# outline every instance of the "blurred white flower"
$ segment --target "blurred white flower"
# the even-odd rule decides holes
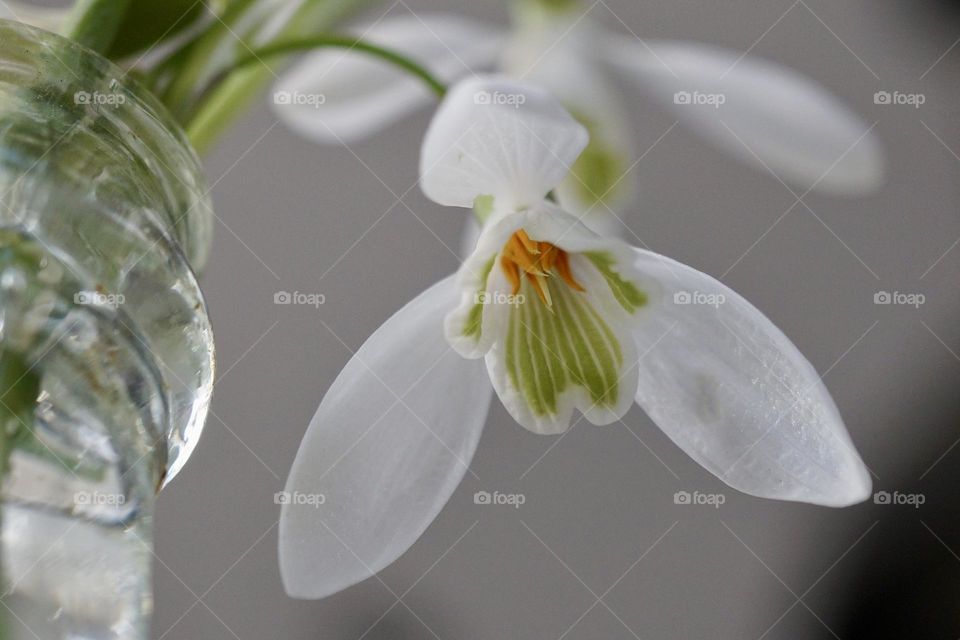
[[[45,29],[53,32],[57,31],[67,15],[67,9],[43,7],[24,2],[18,2],[14,0],[1,0],[0,5],[0,19],[6,19],[20,22]]]
[[[785,66],[730,50],[692,42],[641,39],[602,28],[590,19],[590,11],[577,0],[519,0],[512,3],[514,19],[511,28],[506,30],[453,14],[404,14],[355,29],[364,40],[401,52],[447,81],[496,66],[507,75],[550,90],[591,134],[590,144],[557,189],[560,204],[578,216],[588,210],[601,215],[624,205],[634,189],[625,175],[639,154],[631,133],[629,114],[643,106],[628,105],[612,82],[613,71],[635,82],[655,104],[670,111],[683,124],[713,144],[765,172],[770,171],[804,189],[847,194],[865,193],[879,185],[883,173],[880,146],[870,127],[821,86]],[[280,79],[278,89],[325,96],[321,106],[283,105],[276,107],[278,117],[301,134],[322,143],[350,142],[381,130],[433,99],[419,81],[360,53],[337,50],[311,53]],[[613,220],[584,219],[592,226]]]
[[[325,495],[323,505],[283,505],[280,524],[280,563],[284,583],[291,596],[324,598],[379,571],[407,550],[436,516],[466,473],[483,428],[493,390],[516,421],[533,432],[554,434],[568,430],[574,408],[595,425],[619,421],[635,401],[678,446],[733,488],[758,496],[841,507],[869,497],[871,480],[823,383],[798,350],[762,313],[717,280],[667,258],[597,234],[545,198],[588,144],[587,132],[548,92],[499,77],[480,77],[460,82],[450,90],[428,129],[421,152],[421,185],[428,198],[447,206],[477,208],[485,222],[476,248],[457,273],[433,285],[384,323],[353,356],[327,393],[309,427],[287,481],[286,492]]]

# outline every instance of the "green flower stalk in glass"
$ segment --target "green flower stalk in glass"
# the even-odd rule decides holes
[[[251,47],[277,63],[279,55],[302,48],[291,39],[320,34],[366,0],[222,0],[198,10],[193,2],[79,0],[69,14],[30,11],[7,3],[0,12],[0,468],[2,535],[0,550],[0,640],[31,638],[85,640],[148,638],[151,609],[152,523],[156,492],[179,471],[196,445],[208,411],[213,384],[214,348],[211,327],[197,279],[209,253],[213,214],[196,149],[207,150],[273,76],[266,64],[250,64]],[[368,53],[417,73],[420,67],[377,46]],[[328,33],[315,46],[355,47],[356,39]],[[5,18],[13,18],[63,32],[66,37]]]

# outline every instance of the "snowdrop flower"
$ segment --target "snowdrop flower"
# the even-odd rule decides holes
[[[494,76],[462,81],[451,89],[428,129],[421,152],[421,186],[428,197],[444,206],[475,207],[486,220],[475,250],[458,271],[427,289],[383,324],[354,355],[328,391],[310,425],[288,478],[279,534],[280,565],[286,590],[295,597],[320,598],[341,590],[386,567],[410,547],[440,511],[466,473],[483,428],[493,391],[519,424],[537,433],[556,434],[569,428],[574,408],[593,424],[617,422],[635,401],[679,447],[734,488],[759,496],[842,507],[869,496],[871,482],[826,388],[798,350],[763,314],[719,281],[670,259],[594,233],[546,198],[587,144],[587,131],[546,92]]]
[[[612,74],[622,74],[695,133],[739,159],[805,189],[844,194],[864,193],[877,187],[883,174],[879,144],[870,127],[818,84],[781,65],[738,52],[692,42],[647,40],[606,30],[591,20],[591,11],[576,0],[514,0],[512,28],[505,30],[452,14],[401,14],[355,30],[365,40],[403,53],[448,81],[494,66],[511,76],[547,89],[590,131],[590,143],[556,191],[560,202],[569,212],[604,214],[623,206],[633,192],[631,181],[623,179],[638,153],[628,123],[627,102],[617,93]],[[361,53],[336,50],[311,53],[280,79],[278,90],[324,96],[323,104],[277,105],[277,116],[300,134],[322,143],[348,143],[383,129],[432,100],[432,95],[416,80]]]

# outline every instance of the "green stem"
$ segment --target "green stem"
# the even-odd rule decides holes
[[[355,37],[322,34],[314,36],[277,42],[253,51],[238,60],[235,64],[224,71],[225,75],[256,62],[263,63],[263,59],[278,55],[311,50],[324,47],[340,48],[369,54],[406,71],[422,80],[441,99],[446,91],[446,86],[424,67],[407,57],[395,51],[365,42]]]
[[[1,350],[0,355],[0,477],[4,476],[10,471],[9,463],[10,455],[18,442],[31,436],[30,425],[34,408],[39,391],[40,377],[33,372],[24,359],[17,354],[8,350]]]
[[[207,152],[220,136],[274,77],[272,70],[265,66],[242,69],[232,74],[217,86],[205,92],[201,101],[184,122],[188,137],[199,153]],[[302,37],[312,30],[327,29],[350,13],[371,3],[375,0],[305,0],[277,36],[277,40]]]
[[[130,0],[78,0],[71,9],[62,28],[62,33],[67,37],[99,53],[104,54],[108,51],[115,39],[129,7]]]
[[[187,134],[195,149],[202,153],[210,147],[222,130],[223,114],[230,112],[239,93],[247,89],[251,91],[260,87],[249,81],[251,72],[247,67],[255,63],[263,63],[264,58],[325,47],[341,48],[362,52],[379,58],[404,70],[421,79],[441,99],[446,91],[446,86],[432,75],[427,69],[410,59],[394,51],[364,42],[354,37],[330,35],[319,35],[303,38],[276,42],[256,50],[241,58],[221,74],[222,84],[214,83],[214,89],[204,108],[187,124]],[[221,87],[227,87],[226,91],[216,91]],[[231,90],[235,85],[240,91]]]
[[[199,87],[202,83],[203,77],[209,70],[210,61],[225,39],[238,37],[234,34],[234,28],[247,10],[256,4],[256,0],[237,0],[231,3],[225,13],[212,22],[209,28],[190,45],[187,61],[176,69],[176,76],[161,97],[172,113],[182,121],[185,115],[193,105]]]
[[[10,460],[18,441],[30,435],[30,426],[40,386],[39,376],[33,372],[24,359],[15,353],[0,349],[0,483],[4,482],[10,470]],[[5,640],[11,637],[10,628],[10,620],[5,606],[0,613],[0,639]],[[3,572],[3,548],[0,546],[0,594],[6,594],[7,585]],[[2,515],[6,503],[0,500],[0,529],[2,529]]]

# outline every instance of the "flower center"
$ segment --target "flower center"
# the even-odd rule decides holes
[[[559,276],[563,282],[576,291],[585,291],[584,287],[575,279],[570,269],[569,254],[551,243],[532,240],[522,228],[512,235],[501,252],[500,264],[512,287],[512,293],[517,294],[520,289],[523,276],[527,277],[541,301],[545,303],[548,307],[552,307],[552,301],[547,281],[548,277]]]

